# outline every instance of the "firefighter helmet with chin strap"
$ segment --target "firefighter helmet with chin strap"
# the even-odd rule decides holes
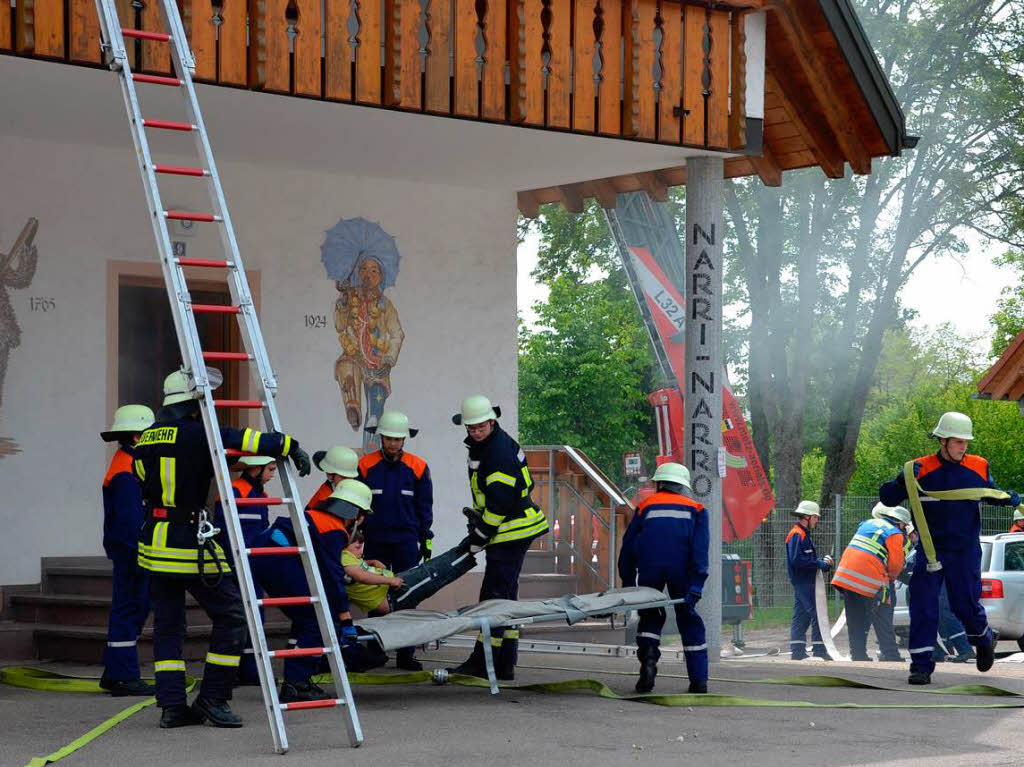
[[[452,422],[456,425],[470,426],[482,423],[489,420],[495,420],[499,418],[501,413],[500,407],[493,406],[488,398],[483,395],[473,395],[463,400],[460,411],[452,416]]]
[[[688,469],[680,463],[674,462],[665,462],[658,466],[652,478],[653,482],[668,482],[683,486],[690,490],[690,473]]]
[[[951,411],[942,414],[935,428],[930,432],[929,436],[937,439],[950,438],[968,440],[973,440],[973,426],[970,417],[960,412]]]
[[[1024,520],[1024,511],[1023,513],[1020,506],[1013,512],[1013,516],[1012,518],[1014,522]]]
[[[358,464],[359,458],[355,451],[345,446],[331,446],[318,461],[314,454],[314,461],[319,469],[328,474],[336,474],[344,478],[356,478],[358,474]]]
[[[370,513],[373,495],[371,489],[364,483],[355,479],[343,479],[331,494],[321,505],[321,510],[325,511],[344,520],[354,520],[362,513]]]
[[[791,513],[795,516],[811,516],[820,517],[821,514],[819,505],[812,501],[800,501],[796,509]]]
[[[417,436],[418,429],[409,427],[409,419],[405,414],[399,411],[386,411],[381,414],[377,425],[368,427],[364,430],[381,436],[404,439]]]
[[[258,455],[246,455],[238,458],[231,468],[236,471],[256,467],[261,467],[276,461],[274,457]]]
[[[169,406],[197,399],[196,390],[190,383],[189,377],[184,370],[180,369],[166,376],[163,385],[163,395],[162,406]],[[204,368],[208,384],[211,390],[217,389],[223,382],[223,374],[219,370],[212,368]]]
[[[899,522],[908,526],[911,522],[911,514],[909,510],[902,506],[896,506],[894,507],[885,507],[880,513],[879,518],[884,518],[891,522]]]
[[[143,432],[154,423],[154,412],[148,407],[143,405],[131,404],[120,407],[115,411],[113,422],[109,429],[101,433],[101,440],[108,442],[116,441],[125,435]]]

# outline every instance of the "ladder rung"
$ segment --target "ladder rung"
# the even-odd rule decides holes
[[[165,42],[170,41],[170,34],[135,29],[121,28],[122,36],[138,39]]]
[[[281,709],[287,711],[307,709],[332,708],[338,706],[344,705],[344,700],[340,699],[323,699],[325,700],[302,701],[280,704]]]
[[[194,124],[183,122],[154,119],[143,119],[143,127],[177,131],[188,132],[196,130],[197,126]]]
[[[248,497],[250,498],[236,498],[235,501],[236,506],[242,507],[262,505],[281,505],[286,503],[290,500],[280,497],[267,497],[259,498]]]
[[[226,448],[225,453],[228,457],[232,457],[249,456],[256,455],[255,453],[247,452],[236,449]]]
[[[272,546],[270,547],[256,547],[247,549],[247,554],[251,556],[297,555],[305,549],[297,546],[282,547],[278,546]]]
[[[200,177],[210,176],[209,171],[203,168],[195,167],[173,166],[158,164],[154,164],[153,168],[154,172],[164,174]]]
[[[232,265],[230,261],[218,259],[208,259],[185,257],[187,258],[178,258],[174,260],[181,266],[207,267],[210,268],[226,268]]]
[[[184,81],[178,78],[152,75],[133,73],[132,76],[133,80],[139,82],[162,85],[173,86],[182,86]]]
[[[315,598],[311,596],[296,596],[294,597],[271,597],[258,599],[257,603],[262,606],[293,606],[314,604]]]
[[[225,305],[191,304],[193,313],[233,314],[239,314],[239,308],[234,306]]]
[[[269,651],[269,656],[277,658],[302,657],[308,657],[324,655],[330,651],[330,648],[320,647],[314,648],[297,648]]]
[[[201,213],[188,211],[170,210],[165,210],[164,214],[167,219],[214,223],[222,221],[221,217],[211,213]]]
[[[252,355],[242,352],[227,352],[205,351],[201,353],[204,360],[213,361],[248,361],[253,359]]]
[[[261,400],[214,400],[214,407],[246,409],[255,409],[262,408],[264,404]]]

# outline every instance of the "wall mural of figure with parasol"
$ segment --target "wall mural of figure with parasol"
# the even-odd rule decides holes
[[[341,352],[334,365],[334,376],[339,386],[347,421],[355,431],[363,429],[363,450],[376,449],[376,436],[364,431],[368,427],[375,427],[391,391],[390,372],[397,362],[405,336],[396,309],[384,291],[396,283],[401,258],[394,239],[375,223],[359,217],[341,220],[327,232],[321,250],[321,259],[328,277],[334,280],[339,295],[335,303],[334,316]]]
[[[9,356],[12,350],[20,345],[21,333],[10,299],[7,294],[7,289],[23,289],[29,286],[35,274],[37,262],[37,251],[33,242],[38,229],[38,219],[29,218],[10,250],[6,254],[0,251],[0,409],[3,403],[3,390]],[[18,445],[11,440],[0,437],[0,458],[19,452]]]

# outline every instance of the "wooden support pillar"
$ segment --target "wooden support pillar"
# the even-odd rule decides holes
[[[685,423],[685,454],[695,498],[706,508],[710,533],[708,557],[709,573],[698,608],[705,624],[709,659],[718,662],[720,653],[722,584],[721,569],[722,494],[721,483],[725,468],[721,437],[723,356],[721,339],[722,335],[724,161],[721,157],[691,157],[687,162],[686,219],[686,299],[688,310],[685,329],[686,354],[684,391]]]

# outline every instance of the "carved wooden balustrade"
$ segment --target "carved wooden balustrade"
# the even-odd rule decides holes
[[[739,150],[745,146],[744,7],[649,0],[187,0],[178,2],[197,62],[196,80],[332,101],[378,106],[446,116],[722,150]],[[0,51],[85,65],[100,63],[98,27],[93,0],[15,0],[14,14],[0,14]],[[148,30],[161,29],[157,0],[116,0],[124,25]],[[141,41],[128,44],[135,70],[159,73],[169,71],[169,59],[161,43]]]

